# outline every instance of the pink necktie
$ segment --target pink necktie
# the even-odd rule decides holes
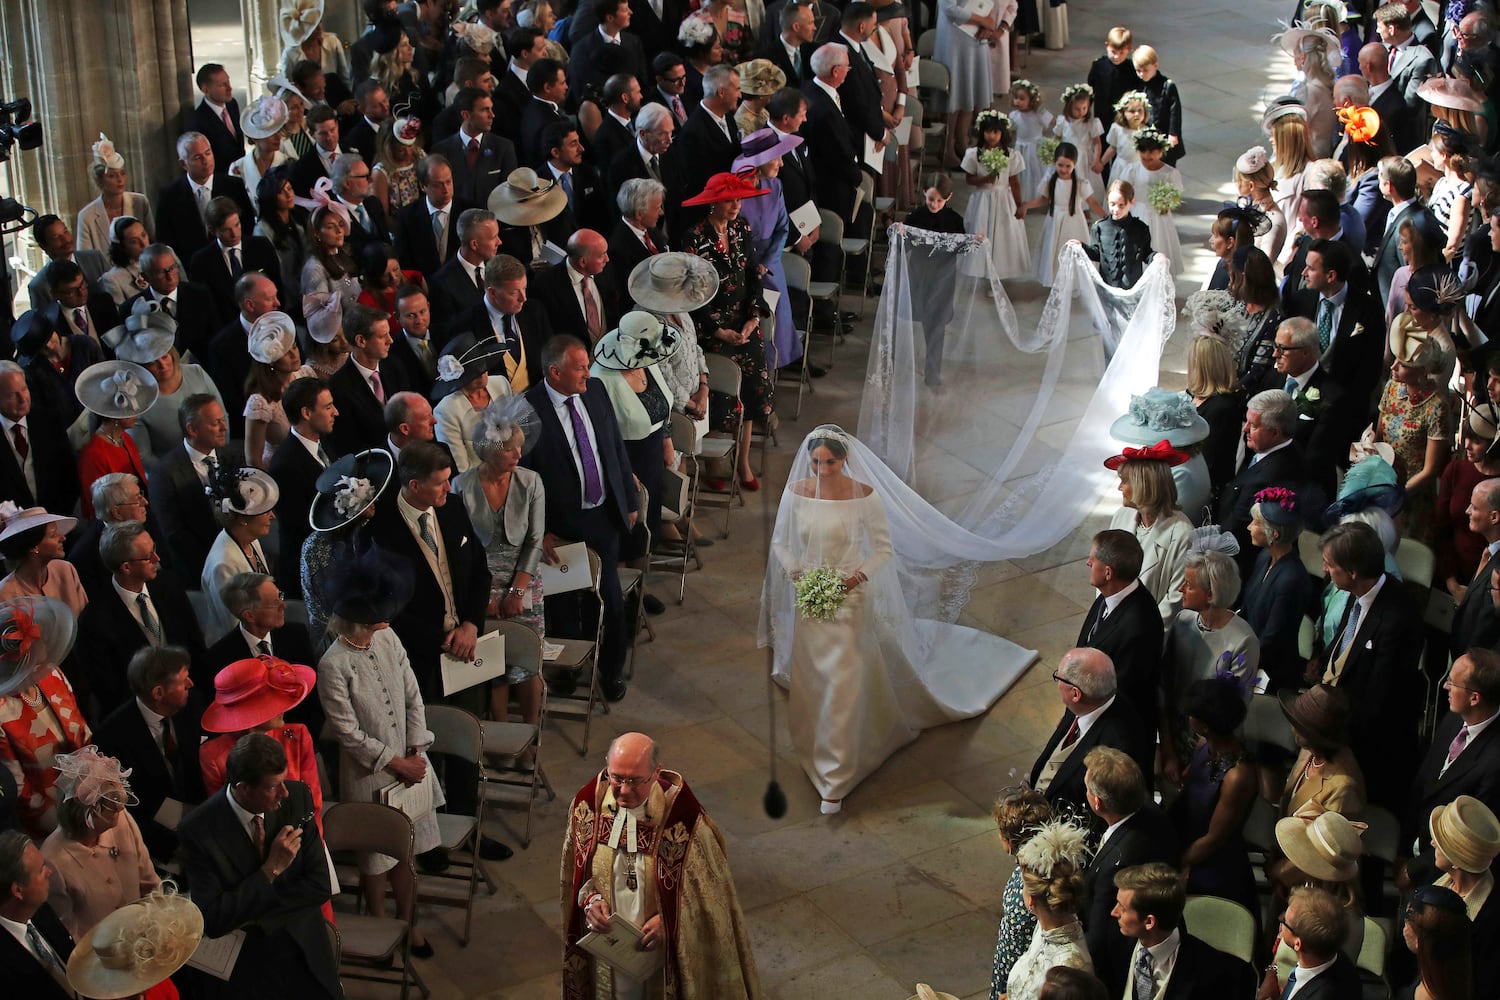
[[[586,325],[592,342],[597,343],[604,333],[598,306],[592,293],[589,275],[584,275],[580,284],[583,298]]]
[[[222,118],[225,125],[232,136],[235,132],[235,127],[233,121],[226,108],[222,113]]]
[[[386,398],[378,371],[370,375],[370,386],[378,402],[385,404]]]
[[[89,331],[86,312],[83,308],[78,308],[73,311],[73,315],[76,327],[81,334],[87,335]]]
[[[1461,753],[1465,747],[1469,736],[1469,728],[1464,724],[1451,742],[1448,750],[1446,766],[1451,764]]]

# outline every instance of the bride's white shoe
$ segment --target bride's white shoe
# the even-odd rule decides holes
[[[839,813],[842,808],[842,799],[834,800],[823,799],[821,802],[821,814],[828,815]]]

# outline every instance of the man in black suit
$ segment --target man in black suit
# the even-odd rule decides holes
[[[241,114],[228,73],[221,64],[208,63],[200,67],[195,78],[203,99],[188,117],[187,130],[203,134],[211,145],[214,161],[209,168],[222,177],[227,177],[230,163],[244,155],[246,144],[240,121]]]
[[[1298,417],[1294,439],[1302,451],[1307,463],[1307,480],[1317,483],[1325,497],[1333,496],[1336,469],[1347,464],[1348,446],[1357,437],[1365,422],[1364,406],[1320,365],[1319,333],[1312,321],[1301,316],[1282,321],[1275,334],[1275,375],[1267,378],[1268,383],[1280,382],[1297,406]]]
[[[485,267],[486,291],[480,302],[470,310],[458,334],[443,347],[440,353],[457,357],[474,356],[471,352],[482,351],[488,356],[490,374],[504,376],[517,394],[541,381],[545,373],[542,361],[542,349],[552,336],[552,327],[544,307],[528,300],[528,277],[525,267],[515,258],[502,254],[492,259]]]
[[[1374,267],[1377,291],[1381,302],[1388,301],[1394,273],[1405,263],[1400,251],[1400,227],[1403,222],[1411,221],[1425,237],[1429,234],[1439,239],[1443,238],[1443,231],[1430,211],[1417,200],[1417,180],[1415,167],[1403,157],[1386,157],[1379,163],[1378,172],[1381,195],[1393,204],[1388,213],[1385,231],[1379,241]]]
[[[231,980],[218,986],[219,997],[249,1000],[268,996],[341,997],[337,959],[320,908],[332,895],[330,871],[314,814],[311,792],[303,782],[286,780],[287,758],[282,746],[267,735],[253,732],[239,740],[226,758],[226,786],[184,818],[180,828],[186,875],[204,919],[204,934],[215,938],[239,929],[245,934]]]
[[[383,445],[385,437],[384,405],[395,393],[411,390],[410,382],[404,370],[388,358],[392,341],[389,319],[383,311],[372,307],[358,305],[345,309],[344,330],[351,346],[351,353],[344,365],[329,378],[328,382],[339,417],[330,437],[334,451],[340,454],[354,453]]]
[[[1396,149],[1410,149],[1421,143],[1420,133],[1424,125],[1417,116],[1409,114],[1402,90],[1393,83],[1389,70],[1389,52],[1380,41],[1371,41],[1362,47],[1358,54],[1359,72],[1369,85],[1369,105],[1379,114],[1382,129],[1389,128]]]
[[[531,98],[522,108],[517,129],[517,153],[520,164],[539,166],[545,158],[544,137],[548,126],[565,119],[562,109],[568,93],[567,75],[563,65],[556,60],[544,57],[535,61],[527,72],[527,86]]]
[[[589,353],[582,340],[563,334],[548,341],[542,357],[546,378],[525,393],[542,422],[538,442],[522,462],[542,477],[546,495],[545,557],[551,559],[558,543],[581,540],[597,553],[601,561],[600,593],[603,606],[603,640],[598,659],[601,689],[608,701],[619,701],[626,692],[623,670],[626,647],[624,604],[618,577],[620,543],[634,528],[638,517],[637,492],[615,415],[602,384],[589,377]],[[556,610],[560,634],[579,637],[595,635],[599,605],[568,593],[549,599],[549,617]],[[564,430],[564,419],[574,433]]]
[[[1335,587],[1351,594],[1332,644],[1309,660],[1305,678],[1309,684],[1321,681],[1340,688],[1350,700],[1349,745],[1364,772],[1369,800],[1397,812],[1405,805],[1419,753],[1417,734],[1425,692],[1420,667],[1424,640],[1420,614],[1404,586],[1384,573],[1384,548],[1376,532],[1367,524],[1355,522],[1336,525],[1322,537],[1323,564]]]
[[[433,342],[431,326],[431,312],[428,294],[418,286],[409,284],[398,287],[396,303],[399,328],[393,332],[393,341],[389,357],[403,368],[413,389],[425,397],[429,394],[435,380],[439,345]]]
[[[349,213],[349,229],[347,246],[354,259],[361,262],[364,247],[373,243],[390,244],[391,236],[388,221],[383,207],[378,197],[371,193],[371,168],[357,154],[345,153],[337,157],[330,175],[334,195]]]
[[[1362,246],[1342,229],[1342,207],[1340,201],[1331,191],[1308,187],[1302,199],[1297,220],[1304,231],[1298,236],[1294,254],[1286,269],[1281,288],[1282,310],[1285,315],[1312,316],[1317,308],[1317,290],[1308,286],[1306,272],[1307,256],[1314,243],[1321,241],[1342,241],[1356,254],[1362,251]],[[1363,278],[1367,274],[1362,261],[1351,261],[1342,274],[1345,280]]]
[[[72,511],[79,500],[79,483],[75,464],[70,461],[48,461],[46,457],[71,454],[65,427],[59,424],[50,412],[33,411],[31,394],[24,369],[14,361],[0,361],[0,426],[4,439],[0,446],[0,495],[15,502],[20,507],[42,506],[54,512]]]
[[[876,27],[876,9],[862,0],[854,0],[843,9],[840,32],[833,40],[847,49],[849,54],[849,70],[843,82],[837,87],[844,115],[849,120],[852,131],[868,138],[883,147],[888,129],[896,123],[883,112],[880,89],[872,64],[862,47]]]
[[[739,76],[733,64],[722,63],[711,67],[704,73],[704,98],[698,106],[690,109],[686,121],[678,131],[676,139],[676,154],[682,166],[683,195],[689,197],[702,191],[711,176],[728,170],[740,150],[740,133],[734,117],[741,95]],[[682,226],[690,225],[706,214],[706,207],[683,211]]]
[[[48,279],[49,301],[40,308],[49,316],[52,324],[64,339],[75,336],[87,338],[99,346],[102,352],[112,354],[111,350],[102,340],[103,335],[118,324],[118,314],[112,298],[106,293],[91,290],[81,265],[65,260],[51,263],[45,269]]]
[[[566,239],[580,229],[603,229],[612,215],[609,210],[604,183],[596,170],[585,161],[585,152],[578,129],[568,121],[550,127],[543,142],[547,147],[547,162],[538,172],[542,178],[552,180],[562,188],[567,198],[566,206],[554,222],[554,228]]]
[[[618,193],[627,181],[634,179],[658,180],[670,194],[665,199],[666,232],[674,239],[682,232],[680,203],[688,189],[678,150],[672,148],[676,129],[670,110],[660,104],[645,104],[636,114],[636,140],[615,154],[607,170],[608,188]]]
[[[1161,1000],[1201,1000],[1212,996],[1231,1000],[1249,1000],[1256,987],[1255,970],[1245,961],[1216,949],[1189,933],[1181,920],[1187,899],[1184,878],[1168,861],[1156,861],[1125,868],[1116,873],[1113,884],[1119,895],[1113,911],[1121,940],[1131,946],[1122,955],[1123,963],[1106,970],[1095,960],[1095,972],[1105,981],[1109,996],[1157,998]],[[1348,1000],[1358,1000],[1357,992]]]
[[[216,196],[228,197],[241,207],[241,218],[254,218],[251,202],[243,182],[238,178],[215,173],[215,154],[208,139],[199,132],[185,132],[177,141],[177,152],[184,174],[161,190],[155,210],[158,241],[169,245],[183,262],[189,261],[210,239],[205,220],[209,204]]]
[[[340,141],[340,131],[337,116],[333,109],[324,104],[310,109],[307,114],[306,125],[313,137],[313,147],[292,166],[289,178],[297,195],[305,198],[310,196],[313,187],[319,179],[330,176],[336,159],[343,150]]]
[[[79,617],[78,640],[73,659],[81,672],[73,682],[87,718],[103,718],[129,699],[128,666],[136,651],[147,646],[175,645],[188,649],[194,683],[212,690],[212,675],[205,677],[201,665],[205,648],[193,609],[180,585],[168,573],[161,570],[157,544],[142,522],[123,521],[106,528],[100,543],[101,559],[112,576],[112,586],[89,602]]]
[[[95,518],[74,530],[69,536],[66,558],[77,572],[80,581],[92,601],[110,587],[110,573],[104,568],[100,552],[100,543],[103,532],[109,525],[122,521],[146,522],[148,531],[156,535],[160,533],[150,515],[144,486],[140,479],[129,473],[106,473],[93,482],[90,491]]]
[[[650,80],[647,56],[640,39],[630,30],[635,9],[628,0],[592,0],[591,5],[597,25],[572,44],[568,66],[569,90],[577,101],[592,87],[602,88],[605,80],[614,73],[624,73],[634,77],[644,86]]]
[[[429,702],[474,705],[483,691],[471,688],[459,693],[459,698],[444,698],[440,667],[440,656],[445,654],[470,661],[489,602],[491,580],[482,545],[475,535],[463,503],[450,499],[448,488],[453,464],[446,449],[432,441],[413,441],[402,449],[396,474],[401,488],[387,490],[379,501],[370,533],[380,546],[408,561],[416,585],[413,599],[390,623],[406,650],[424,698]]]
[[[1500,810],[1500,727],[1494,724],[1500,709],[1500,654],[1489,648],[1474,648],[1459,656],[1443,681],[1448,711],[1441,717],[1411,787],[1402,820],[1399,848],[1411,885],[1426,884],[1442,873],[1435,869],[1429,830],[1432,811],[1464,794],[1477,799],[1494,811]]]
[[[455,97],[453,106],[458,109],[461,122],[459,131],[435,146],[433,152],[444,157],[450,169],[454,198],[466,205],[486,207],[492,192],[518,165],[517,151],[511,140],[492,131],[495,121],[493,98],[476,88],[465,88]]]
[[[1117,697],[1114,667],[1106,654],[1090,648],[1076,648],[1063,655],[1053,676],[1064,708],[1063,716],[1031,769],[1028,782],[1057,808],[1081,817],[1088,815],[1084,757],[1096,746],[1111,746],[1126,752],[1146,775],[1154,765],[1155,744],[1146,727],[1126,701]]]
[[[1495,556],[1500,550],[1500,480],[1487,480],[1480,481],[1473,489],[1468,509],[1469,529],[1484,539],[1486,547],[1480,561],[1457,603],[1457,609],[1450,629],[1449,652],[1455,661],[1474,647],[1495,648],[1500,642],[1500,614],[1494,601],[1496,584],[1493,577],[1500,565]],[[1466,575],[1470,568],[1461,566],[1461,571]]]
[[[193,360],[202,359],[217,327],[214,322],[216,311],[211,294],[205,286],[187,280],[180,263],[172,248],[163,242],[149,246],[142,254],[138,265],[148,287],[122,304],[120,311],[122,318],[129,315],[139,301],[156,301],[176,325],[174,346],[184,355],[193,354]]]
[[[652,59],[652,72],[655,82],[643,91],[643,104],[659,104],[667,108],[672,116],[674,125],[679,128],[685,123],[689,110],[685,99],[687,75],[686,66],[681,56],[671,51],[662,51]]]
[[[774,39],[778,31],[784,30],[783,17],[787,7],[807,6],[813,13],[813,33],[810,39],[814,47],[834,41],[841,24],[841,8],[823,0],[777,0],[767,5],[758,41],[761,47],[767,47]],[[914,21],[911,26],[914,38],[918,30]],[[796,79],[788,77],[789,85],[796,85]],[[803,73],[803,79],[809,74]]]
[[[547,39],[545,33],[534,27],[520,27],[508,32],[505,37],[505,49],[511,55],[504,71],[498,74],[493,92],[495,114],[497,121],[496,130],[508,136],[519,135],[520,122],[524,109],[531,100],[531,93],[527,85],[527,76],[532,65],[539,60],[548,57]]]
[[[1292,974],[1303,975],[1309,970],[1322,969],[1298,989],[1295,995],[1298,1000],[1361,1000],[1363,991],[1359,969],[1340,949],[1348,932],[1349,915],[1340,902],[1327,890],[1309,885],[1293,889],[1288,906],[1280,921],[1278,940],[1296,953],[1298,960]],[[1292,984],[1290,979],[1283,986],[1283,998],[1289,992]]]
[[[687,9],[686,4],[678,0],[660,0],[655,4],[650,0],[630,0],[632,15],[630,23],[631,31],[638,37],[647,56],[651,56],[672,49],[676,46],[679,27]],[[642,78],[642,88],[650,86],[650,80]],[[656,13],[659,6],[660,14]]]
[[[781,9],[777,23],[779,33],[760,46],[756,56],[772,61],[785,75],[788,86],[794,87],[811,76],[811,55],[815,48],[814,41],[817,31],[816,20],[813,7],[808,4],[784,4]]]
[[[235,284],[247,273],[258,272],[275,286],[279,298],[280,263],[274,246],[265,237],[245,232],[246,217],[241,215],[239,205],[221,196],[211,200],[205,221],[212,239],[194,255],[189,265],[189,273],[193,281],[206,287],[212,296],[217,327],[234,321],[236,310]],[[220,359],[211,357],[204,359],[216,365]]]
[[[243,440],[244,436],[245,381],[250,372],[251,358],[248,352],[248,338],[255,321],[263,314],[281,309],[277,286],[265,275],[253,270],[248,270],[232,284],[232,293],[237,312],[210,341],[206,358],[211,376],[220,392],[230,424],[230,437]],[[282,366],[290,363],[291,358],[285,358],[276,364]]]
[[[600,124],[586,152],[589,161],[602,178],[614,156],[634,143],[634,119],[642,104],[641,83],[634,77],[621,72],[606,79],[601,96],[604,111]]]
[[[1154,732],[1158,716],[1158,694],[1163,638],[1162,618],[1155,599],[1138,578],[1144,555],[1139,542],[1131,532],[1108,528],[1095,535],[1087,563],[1090,573],[1090,584],[1100,592],[1080,628],[1076,644],[1105,652],[1113,664],[1119,696],[1130,704],[1136,715]]]
[[[1131,58],[1134,37],[1128,28],[1116,27],[1111,29],[1106,38],[1106,52],[1090,65],[1086,83],[1093,89],[1094,99],[1093,112],[1106,137],[1114,120],[1114,105],[1126,92],[1141,89],[1141,81]],[[1106,140],[1101,138],[1101,153],[1109,148]]]
[[[327,383],[320,378],[308,377],[294,380],[283,393],[282,404],[290,425],[289,433],[272,455],[268,471],[279,487],[280,494],[276,508],[279,532],[279,557],[277,563],[277,582],[289,597],[300,598],[302,594],[300,571],[302,546],[310,531],[308,519],[317,479],[334,458],[326,441],[333,431],[338,411]]]
[[[474,88],[494,98],[497,81],[497,74],[504,71],[502,46],[496,46],[496,58],[500,60],[496,69],[492,72],[490,60],[469,56],[457,58],[453,66],[454,83],[460,91],[466,88]],[[459,110],[450,102],[431,122],[431,142],[433,147],[457,133],[462,121]],[[495,110],[498,120],[501,110],[497,101]]]
[[[221,593],[225,606],[239,623],[212,644],[206,651],[204,673],[214,675],[234,661],[266,655],[295,664],[316,666],[317,658],[306,625],[286,621],[286,597],[271,575],[252,572],[237,573],[225,583]],[[321,703],[314,693],[286,713],[287,722],[304,724],[316,740],[322,732],[324,719]]]
[[[361,82],[355,89],[354,97],[358,110],[354,119],[341,128],[347,148],[357,152],[366,163],[373,165],[376,158],[376,140],[380,128],[391,116],[390,103],[386,89],[378,80],[371,78]]]
[[[664,213],[665,187],[659,182],[646,178],[633,178],[625,182],[618,190],[618,205],[621,209],[621,218],[611,235],[608,245],[610,267],[626,281],[640,262],[654,255],[668,250],[668,241],[660,226]]]
[[[599,232],[581,228],[567,243],[567,258],[563,265],[548,269],[536,278],[533,286],[535,298],[541,303],[555,329],[587,334],[591,345],[618,325],[620,316],[625,312],[620,279],[610,260],[608,243]]]
[[[1241,546],[1241,554],[1238,558],[1242,573],[1248,572],[1253,563],[1255,551],[1249,537],[1250,511],[1258,491],[1275,486],[1298,489],[1304,474],[1303,455],[1294,438],[1298,420],[1298,413],[1290,395],[1282,389],[1260,391],[1248,401],[1245,430],[1247,461],[1224,487],[1218,500],[1217,521],[1223,530],[1233,533]]]
[[[403,269],[417,270],[430,279],[443,265],[457,254],[460,244],[458,217],[470,205],[455,202],[453,170],[447,158],[438,152],[421,158],[416,167],[417,177],[425,196],[401,208],[396,215],[395,251]]]
[[[9,995],[37,1000],[72,1000],[77,995],[68,980],[66,966],[73,949],[72,938],[48,903],[50,868],[37,846],[18,830],[0,831],[0,885],[4,888],[0,902],[0,917],[6,921],[5,933],[0,933],[0,976],[4,977]],[[19,938],[12,927],[22,927]]]
[[[148,475],[148,489],[151,501],[166,536],[165,547],[169,566],[183,579],[197,582],[209,551],[220,530],[214,518],[211,503],[205,492],[211,466],[238,468],[243,465],[243,454],[237,447],[228,446],[228,421],[222,405],[209,393],[189,395],[180,405],[178,414],[183,440],[157,459]]]
[[[433,328],[440,336],[434,337],[434,343],[459,332],[468,315],[483,299],[485,286],[484,275],[485,265],[498,254],[500,242],[500,227],[495,215],[488,210],[475,208],[460,212],[457,223],[461,243],[457,254],[429,278],[428,286]]]
[[[1179,859],[1176,832],[1162,809],[1151,801],[1146,779],[1138,765],[1129,755],[1113,747],[1097,746],[1085,755],[1085,787],[1088,806],[1105,827],[1084,875],[1087,909],[1080,914],[1096,973],[1109,985],[1112,996],[1120,993],[1132,944],[1112,915],[1116,905],[1116,876],[1123,870],[1153,862],[1172,864]]]
[[[105,254],[96,250],[77,250],[75,236],[65,221],[52,213],[36,217],[31,226],[31,236],[38,247],[46,254],[48,261],[27,284],[32,309],[42,308],[52,298],[49,282],[53,265],[65,261],[76,264],[82,271],[87,286],[92,288],[101,276],[110,268],[111,264]]]
[[[818,205],[835,212],[849,225],[853,220],[856,196],[862,173],[859,163],[862,158],[855,134],[839,106],[838,89],[849,71],[849,52],[844,46],[829,42],[815,51],[812,58],[814,77],[800,88],[807,97],[806,124],[803,129],[809,158],[816,172],[815,198]]]
[[[132,769],[131,790],[138,802],[128,807],[153,860],[161,865],[172,861],[178,850],[177,826],[183,814],[206,798],[198,751],[202,740],[201,719],[204,699],[192,692],[189,651],[181,646],[143,646],[129,660],[127,675],[133,698],[115,708],[95,731],[95,740],[101,752],[119,759],[123,765]]]

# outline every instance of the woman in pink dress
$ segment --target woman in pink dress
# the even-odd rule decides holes
[[[64,538],[78,524],[75,518],[52,514],[39,506],[5,515],[3,508],[11,505],[0,505],[0,520],[4,521],[0,533],[0,550],[12,572],[0,581],[0,600],[23,596],[46,596],[63,600],[76,616],[80,614],[89,600],[74,567],[64,559]]]

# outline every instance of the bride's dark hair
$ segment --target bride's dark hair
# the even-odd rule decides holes
[[[841,460],[847,458],[848,450],[847,445],[844,440],[836,436],[831,435],[827,436],[815,436],[808,439],[807,450],[809,455],[820,446],[827,447],[834,456]]]

